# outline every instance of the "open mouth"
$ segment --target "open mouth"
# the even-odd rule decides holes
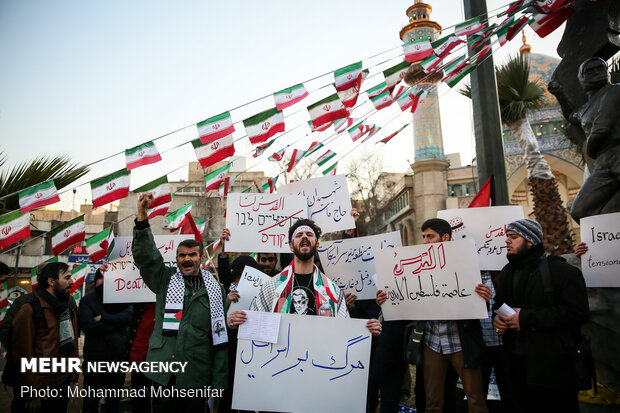
[[[189,262],[190,263],[183,263],[182,268],[185,270],[189,270],[193,269],[193,263]]]

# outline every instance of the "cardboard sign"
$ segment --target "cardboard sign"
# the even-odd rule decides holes
[[[294,182],[280,187],[277,189],[278,194],[294,194],[304,196],[307,200],[308,212],[309,218],[313,220],[321,229],[323,233],[338,231],[355,228],[355,222],[351,214],[351,202],[346,180],[344,175],[334,175]]]
[[[261,252],[290,253],[288,238],[288,229],[298,220],[308,217],[306,201],[304,197],[296,195],[292,195],[244,193],[228,193],[227,200],[226,227],[231,231],[230,240],[225,243],[225,252]]]
[[[371,337],[366,327],[366,320],[358,319],[282,314],[277,344],[247,340],[238,340],[232,407],[239,410],[308,413],[322,412],[326,413],[365,412]]]
[[[508,262],[506,256],[507,248],[505,243],[506,237],[506,228],[509,223],[524,218],[523,208],[519,206],[498,206],[492,207],[464,208],[438,211],[437,216],[449,222],[452,228],[452,240],[470,238],[474,240],[481,270],[501,270]]]
[[[246,265],[243,272],[237,287],[237,291],[239,292],[240,298],[236,303],[232,302],[227,313],[238,310],[249,310],[252,304],[256,299],[264,282],[270,279],[268,275],[261,271]]]
[[[103,299],[104,303],[130,303],[151,302],[155,302],[155,294],[148,288],[140,275],[138,268],[135,265],[131,249],[132,247],[133,237],[116,237],[113,250],[109,254],[108,271],[104,273],[104,292]],[[176,261],[176,252],[178,244],[184,240],[188,239],[188,235],[155,235],[154,240],[163,258],[166,265],[177,268]]]
[[[464,238],[463,240],[404,247],[377,251],[375,255],[375,264],[377,269],[378,287],[387,293],[388,299],[381,307],[385,320],[439,320],[480,319],[488,317],[485,300],[474,291],[475,286],[482,282],[473,240]]]
[[[588,247],[588,251],[581,257],[581,264],[582,270],[587,287],[620,287],[620,213],[611,213],[581,218],[580,225],[581,241],[586,243]]]
[[[324,241],[320,243],[318,251],[321,263],[326,275],[338,285],[344,292],[356,295],[358,299],[376,299],[377,289],[371,275],[376,274],[374,255],[376,251],[403,247],[399,231],[364,237],[346,239],[334,241]]]

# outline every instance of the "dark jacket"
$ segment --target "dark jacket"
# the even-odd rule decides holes
[[[99,298],[97,289],[91,293],[88,294],[81,300],[78,312],[80,329],[85,333],[85,339],[83,351],[84,360],[91,361],[122,360],[126,359],[126,354],[127,328],[131,322],[133,311],[133,307],[129,306],[123,311],[113,314],[106,312],[100,296]],[[101,316],[100,321],[95,321],[95,316]]]
[[[514,353],[523,353],[525,358],[528,385],[561,388],[575,388],[575,381],[572,363],[581,326],[589,319],[589,309],[585,283],[580,270],[570,265],[561,257],[546,257],[533,252],[518,261],[511,260],[503,269],[497,280],[494,311],[505,303],[514,308],[520,308],[519,320],[521,331],[509,330],[503,337],[503,345],[507,356]],[[545,294],[539,268],[541,259],[547,259],[554,294]]]

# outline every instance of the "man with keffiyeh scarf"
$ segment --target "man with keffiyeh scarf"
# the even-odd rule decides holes
[[[225,291],[211,273],[202,268],[206,257],[204,250],[198,242],[192,239],[182,241],[177,248],[177,268],[167,267],[154,241],[147,217],[147,210],[154,197],[150,192],[140,196],[132,246],[134,260],[147,287],[156,294],[155,327],[149,343],[147,361],[170,362],[187,362],[184,372],[175,374],[162,372],[146,373],[147,377],[163,387],[201,389],[209,386],[213,389],[225,389],[227,385],[227,332],[225,324]],[[205,397],[165,398],[153,398],[153,411],[208,411]]]

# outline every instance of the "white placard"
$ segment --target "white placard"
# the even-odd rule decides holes
[[[439,210],[436,216],[449,222],[453,229],[452,236],[453,240],[468,238],[474,239],[481,270],[501,270],[508,262],[506,256],[506,227],[509,223],[524,218],[523,208],[519,206],[497,206],[493,207],[486,207]]]
[[[581,241],[586,243],[588,247],[588,251],[581,257],[581,264],[582,270],[587,287],[620,287],[620,212],[587,217],[580,220],[580,227]]]
[[[288,230],[296,221],[307,217],[307,204],[304,197],[296,195],[285,195],[246,193],[229,193],[227,198],[226,226],[230,231],[230,240],[225,243],[225,252],[261,252],[290,253],[288,238]]]
[[[386,320],[447,320],[488,318],[485,300],[474,291],[475,286],[482,282],[473,240],[465,239],[449,242],[412,246],[380,251],[375,254],[375,261],[379,283],[378,287],[387,293],[388,299],[382,306],[382,311]]]
[[[344,175],[328,176],[294,182],[280,187],[277,189],[278,194],[294,194],[306,197],[309,217],[320,227],[323,233],[345,230],[355,228],[355,222],[351,214],[352,206],[346,180]]]
[[[253,340],[272,343],[278,343],[279,329],[281,318],[281,313],[272,313],[252,311],[245,311],[246,317],[246,321],[239,326],[237,339]]]
[[[332,280],[346,293],[356,294],[357,299],[376,299],[377,289],[372,277],[376,272],[374,258],[374,251],[391,248],[402,247],[400,232],[396,231],[372,236],[320,242],[318,251],[322,266],[327,276]]]
[[[244,269],[237,287],[240,297],[238,302],[232,302],[227,313],[238,310],[250,310],[251,305],[258,295],[264,282],[270,279],[268,275],[261,271],[246,265]]]
[[[104,274],[104,292],[103,299],[104,303],[128,303],[151,302],[155,302],[155,294],[148,288],[140,275],[138,268],[134,265],[134,260],[131,249],[132,247],[133,237],[116,237],[114,241],[114,247],[109,255],[108,270]],[[176,251],[179,243],[188,238],[188,235],[155,235],[154,238],[156,245],[163,257],[165,264],[172,267],[177,268],[176,259]]]
[[[239,410],[308,413],[322,412],[326,413],[365,412],[371,338],[366,326],[366,320],[358,319],[282,314],[278,343],[274,344],[245,340],[238,340],[232,407]]]

